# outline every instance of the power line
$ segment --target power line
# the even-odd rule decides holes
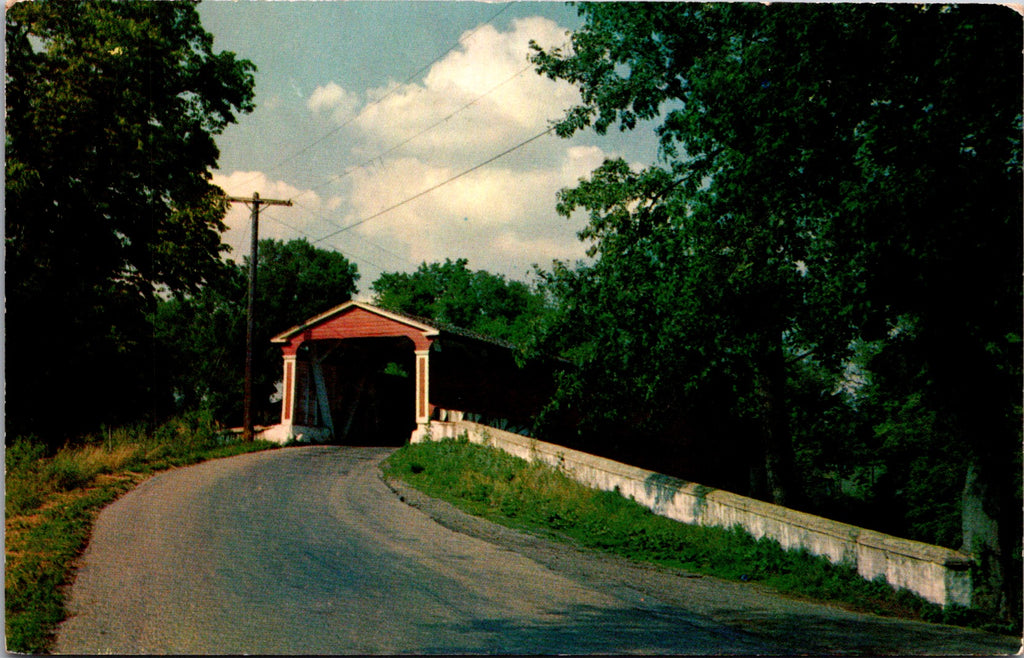
[[[241,240],[237,246],[237,250],[241,252],[241,250],[248,240],[249,235],[248,233],[250,226],[249,222],[245,222],[242,227],[242,236]],[[235,245],[231,244],[231,251],[234,252],[235,250]]]
[[[291,161],[332,137],[356,119],[358,115],[356,115],[331,130],[319,138],[302,147],[297,151],[274,164],[261,174],[270,172]],[[462,36],[454,44],[427,64],[418,69],[407,78],[403,84],[407,85],[421,73],[450,53],[464,41]],[[468,40],[478,31],[493,21],[510,7],[513,3],[509,2],[503,5],[501,9],[494,14],[486,21],[467,33],[464,38]],[[380,98],[365,105],[363,110],[383,102],[397,91],[400,86],[396,85]],[[243,185],[255,180],[259,176],[254,176],[239,185]]]
[[[284,227],[305,238],[311,241],[315,240],[312,235],[294,225],[284,221],[273,215],[268,213],[264,213],[260,216],[266,220],[270,220],[279,225]],[[363,262],[367,264],[385,270],[385,266],[370,260],[364,257],[357,257],[333,245],[326,245],[331,249],[351,260]],[[361,235],[356,237],[386,254],[391,256],[404,264],[404,257],[389,250],[371,240]],[[247,239],[249,225],[247,222],[244,235]],[[309,208],[295,202],[294,205],[310,210]],[[341,226],[329,220],[325,220],[336,226]],[[243,238],[243,245],[245,241]]]
[[[350,224],[342,226],[337,230],[322,237],[314,240],[310,235],[298,228],[270,215],[264,215],[264,217],[290,229],[311,240],[311,244],[317,244],[348,230],[370,221],[411,202],[477,170],[478,170],[554,131],[554,125],[543,131],[493,156],[482,162],[395,204]],[[327,246],[333,250],[352,260],[360,260],[383,271],[384,267],[365,258],[356,258],[331,245]],[[387,253],[391,253],[398,258],[400,257],[368,240],[365,240]],[[326,218],[321,219],[337,226],[338,224]]]
[[[367,258],[363,257],[357,257],[332,245],[327,245],[331,250],[340,254],[351,261],[358,261],[377,268],[384,271],[386,267]],[[269,219],[280,225],[285,227],[310,240],[313,240],[312,236],[300,229],[271,215],[265,214],[261,216],[265,219]],[[372,241],[366,240],[365,241],[385,252],[404,262],[403,258],[375,244]]]
[[[365,242],[371,246],[388,255],[389,255],[405,264],[405,257],[402,256],[390,250],[385,248],[378,243],[358,234],[355,234],[356,238]]]
[[[322,216],[321,220],[339,228],[335,231],[315,241],[309,233],[267,214],[268,218],[317,244],[402,206],[489,164],[551,132],[550,128],[474,166],[402,201],[354,223],[344,226]],[[348,175],[357,168],[362,167],[393,152],[472,106],[501,87],[515,79],[531,68],[527,66],[424,129],[374,157],[298,194],[296,198],[315,191]],[[511,3],[506,3],[486,21],[467,33],[444,52],[406,78],[406,85],[468,40],[481,29],[492,22],[510,7]],[[354,121],[353,117],[271,166],[266,172],[272,171],[304,154],[317,145],[324,142]],[[401,256],[362,236],[357,236],[371,246],[399,260],[405,259]],[[395,93],[400,87],[396,85],[380,98],[364,106],[364,110],[382,102]],[[353,258],[330,244],[326,246],[349,258]],[[384,269],[378,264],[365,260],[369,264]],[[247,180],[256,180],[257,175]]]
[[[340,174],[332,176],[322,183],[315,185],[300,193],[299,196],[318,190],[332,183],[336,183],[357,169],[365,167],[375,161],[394,152],[405,145],[447,121],[457,114],[467,109],[495,91],[521,75],[533,66],[529,64],[516,73],[432,124],[386,150],[362,162],[347,169]]]
[[[546,135],[554,130],[553,125],[540,133],[482,162],[412,196],[388,207],[374,214],[347,225],[314,241],[314,244],[321,242],[348,230],[372,220],[400,207],[485,166],[513,152]]]
[[[271,215],[264,216],[310,240],[312,244],[317,244],[348,230],[385,214],[400,207],[491,163],[521,148],[551,132],[554,128],[550,127],[540,133],[492,157],[437,184],[376,213],[348,225],[343,226],[332,220],[321,216],[320,220],[339,227],[338,230],[316,239],[304,231]],[[368,264],[383,270],[384,267],[365,258],[356,258],[332,245],[327,246],[332,249],[353,260],[360,260]],[[362,236],[358,237],[381,251],[398,259],[403,259],[399,255]],[[522,73],[525,69],[501,83],[487,92],[488,93],[508,82]],[[482,96],[467,104],[438,123],[445,121],[451,116],[479,100]],[[392,150],[396,149],[434,126],[431,127],[395,146]],[[312,211],[312,209],[302,204],[294,204]],[[297,196],[303,196],[304,192]]]
[[[391,251],[371,240],[363,236],[356,236],[361,240],[367,243],[385,253],[404,263],[404,257]],[[295,231],[310,240],[315,240],[312,236],[295,227],[289,225],[283,222],[279,223]],[[317,219],[342,229],[342,225],[332,220],[322,216],[322,213]],[[295,205],[305,209],[312,214],[314,209],[296,202]]]
[[[264,215],[264,219],[269,219],[280,225],[292,230],[302,236],[308,239],[312,239],[312,236],[300,229],[271,215]]]

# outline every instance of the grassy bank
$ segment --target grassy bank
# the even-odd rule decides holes
[[[49,456],[41,444],[30,439],[17,439],[6,446],[5,551],[5,602],[7,651],[21,653],[45,653],[49,648],[56,625],[65,617],[65,592],[73,577],[74,562],[84,549],[98,511],[156,471],[268,448],[274,445],[264,442],[244,443],[203,417],[193,416],[169,422],[153,431],[137,428],[111,430],[84,439]]]
[[[882,580],[866,581],[851,568],[833,565],[826,559],[801,551],[784,551],[774,539],[757,540],[743,530],[691,526],[655,515],[641,505],[614,492],[603,492],[580,485],[552,467],[515,458],[497,449],[460,439],[408,445],[396,452],[383,464],[387,476],[399,478],[429,495],[449,501],[465,511],[511,527],[549,534],[584,546],[675,569],[745,582],[754,581],[786,594],[839,604],[849,609],[899,617],[985,628],[984,616],[957,606],[945,610],[907,591],[897,591]],[[1006,632],[1004,628],[991,627],[986,630]]]

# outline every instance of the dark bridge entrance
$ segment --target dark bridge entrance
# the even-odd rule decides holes
[[[414,356],[412,342],[405,337],[391,338],[384,337],[311,341],[299,347],[295,364],[295,407],[293,412],[296,425],[326,429],[331,436],[323,438],[342,444],[383,445],[403,445],[416,427],[415,410]],[[322,414],[313,366],[318,361],[330,414]]]

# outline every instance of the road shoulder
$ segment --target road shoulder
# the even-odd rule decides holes
[[[950,626],[889,618],[849,611],[830,605],[791,598],[752,583],[737,583],[642,563],[575,545],[512,529],[469,514],[442,500],[431,497],[399,480],[381,475],[382,479],[401,501],[419,510],[444,527],[488,542],[530,558],[555,572],[588,584],[615,589],[628,589],[666,604],[679,607],[735,630],[762,638],[774,645],[791,647],[794,653],[846,653],[940,655],[1013,655],[1022,647],[1019,639]]]

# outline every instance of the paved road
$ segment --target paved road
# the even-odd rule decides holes
[[[71,617],[58,629],[57,653],[379,654],[410,653],[780,653],[865,650],[899,653],[918,652],[991,654],[1017,650],[1007,639],[920,624],[903,624],[780,599],[741,585],[675,576],[530,537],[472,519],[444,505],[405,490],[405,503],[379,479],[377,464],[390,450],[375,448],[310,447],[256,453],[166,472],[146,482],[101,513],[71,594]]]

